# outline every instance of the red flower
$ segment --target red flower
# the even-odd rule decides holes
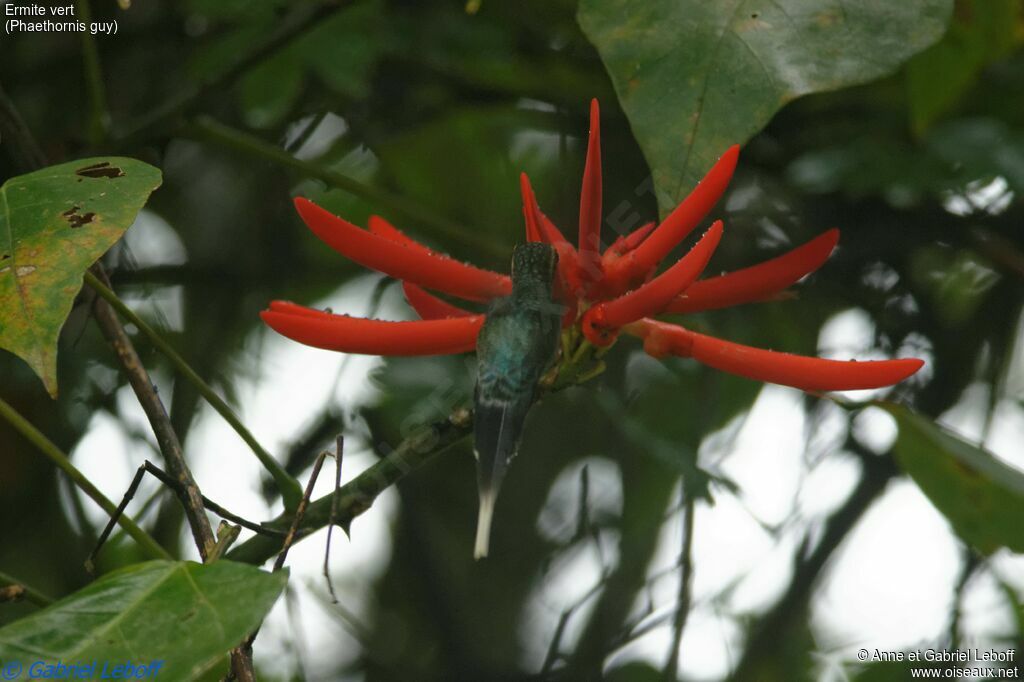
[[[549,242],[560,254],[556,294],[565,307],[566,351],[561,363],[588,356],[593,360],[623,332],[642,338],[646,352],[656,357],[671,355],[691,358],[717,369],[757,380],[817,391],[875,388],[894,384],[914,374],[924,362],[913,358],[867,362],[827,360],[763,350],[721,340],[651,318],[661,313],[691,313],[769,299],[823,265],[840,237],[835,228],[777,258],[724,275],[698,280],[723,235],[722,221],[716,221],[685,256],[657,275],[658,264],[705,218],[725,191],[737,163],[739,146],[729,148],[687,198],[659,225],[647,224],[600,251],[602,190],[598,104],[591,104],[591,128],[581,196],[578,251],[539,208],[526,174],[520,176],[527,240]],[[367,267],[403,281],[406,299],[423,320],[400,322],[372,320],[328,313],[276,300],[260,317],[279,333],[305,344],[336,351],[383,355],[433,355],[472,351],[484,318],[443,301],[424,290],[433,289],[461,299],[484,302],[511,292],[509,277],[461,263],[415,241],[381,218],[371,217],[368,230],[360,229],[303,198],[295,199],[296,210],[311,230],[336,251]]]

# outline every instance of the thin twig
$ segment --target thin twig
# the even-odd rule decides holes
[[[0,583],[10,587],[15,587],[20,588],[21,596],[19,597],[39,606],[47,606],[55,601],[52,598],[33,588],[21,581],[5,573],[0,572]]]
[[[38,170],[46,165],[46,157],[30,130],[25,123],[13,102],[0,84],[0,139],[3,143],[0,147],[5,149],[14,165],[23,172],[28,172]]]
[[[963,615],[963,606],[964,596],[969,581],[981,564],[979,557],[971,548],[965,546],[962,550],[965,556],[961,572],[955,585],[952,612],[949,625],[948,634],[949,650],[957,650],[961,644],[960,637],[960,628]]]
[[[575,612],[583,606],[586,602],[599,593],[604,586],[604,579],[598,581],[583,595],[574,603],[567,608],[561,613],[544,661],[540,670],[539,675],[543,680],[553,671],[554,666],[561,657],[561,641],[570,619]]]
[[[308,140],[325,119],[328,112],[325,110],[312,115],[309,120],[303,127],[301,131],[285,146],[285,150],[289,153],[293,154],[297,153]]]
[[[623,489],[644,489],[638,496],[627,493],[623,505],[618,563],[608,574],[605,585],[582,631],[568,664],[571,675],[583,679],[600,679],[604,658],[615,648],[618,637],[628,619],[637,595],[645,584],[647,569],[657,547],[662,513],[669,506],[670,498],[676,479],[666,475],[660,467],[641,462],[630,462],[628,456],[623,463]]]
[[[866,451],[850,438],[846,444],[861,460],[864,470],[859,482],[842,506],[827,519],[820,537],[812,552],[797,562],[788,588],[775,605],[751,628],[747,645],[735,668],[731,679],[737,682],[761,680],[761,664],[777,655],[778,641],[786,637],[791,627],[804,626],[806,608],[814,586],[835,550],[887,486],[899,473],[891,459],[878,457]]]
[[[209,118],[201,117],[194,123],[182,129],[182,134],[198,141],[220,145],[297,171],[306,176],[314,178],[430,227],[439,234],[461,243],[477,252],[493,258],[505,258],[504,250],[495,245],[493,240],[475,236],[473,232],[442,216],[422,205],[386,191],[366,184],[318,164],[299,159],[278,146],[270,144],[250,134],[224,125]]]
[[[315,460],[312,471],[303,495],[296,510],[288,531],[284,538],[282,547],[275,560],[272,571],[277,572],[283,568],[288,553],[295,539],[308,507],[314,486],[317,480],[324,461],[330,455],[326,451],[320,453]],[[247,655],[251,658],[252,646],[259,633],[258,627],[236,651],[240,654]]]
[[[686,484],[684,480],[683,491],[686,499],[683,511],[683,530],[682,545],[679,558],[680,581],[674,623],[674,631],[673,642],[665,668],[664,679],[672,681],[677,680],[679,656],[683,633],[690,613],[692,601],[692,586],[693,564],[692,553],[695,518],[695,502],[692,495],[688,493]]]
[[[340,485],[344,446],[344,439],[342,435],[338,435],[336,441],[336,452],[335,456],[336,462],[335,480],[331,498],[331,506],[327,529],[323,567],[323,572],[328,588],[333,604],[338,604],[338,600],[329,569],[330,548],[333,530],[337,517],[337,507]]]
[[[323,451],[316,459],[302,499],[299,504],[283,542],[281,550],[274,562],[273,567],[274,572],[281,570],[291,547],[295,539],[309,504],[313,488],[318,477],[324,461],[329,454]]]
[[[94,146],[104,139],[109,132],[110,120],[106,100],[106,91],[99,59],[96,37],[92,32],[84,31],[81,38],[85,77],[90,103],[90,118],[88,138]],[[75,12],[79,20],[86,25],[91,24],[91,6],[89,0],[75,0]]]
[[[154,387],[149,375],[111,305],[105,299],[96,299],[94,306],[94,316],[103,334],[114,349],[132,388],[152,427],[162,454],[170,472],[180,486],[176,490],[185,510],[185,515],[201,557],[204,561],[216,541],[209,521],[206,517],[201,494],[188,466],[180,443],[165,408]],[[93,273],[101,282],[106,276],[97,263],[93,268]]]
[[[162,336],[129,307],[107,286],[91,272],[85,274],[85,282],[91,287],[124,318],[134,324],[171,363],[180,374],[194,386],[197,390],[247,444],[273,478],[279,489],[287,510],[294,510],[302,494],[302,488],[298,481],[285,470],[282,466],[256,439],[227,404],[191,367]]]
[[[333,514],[335,523],[347,531],[353,519],[367,510],[381,492],[410,472],[470,435],[472,428],[471,412],[460,408],[445,420],[423,428],[409,437],[396,449],[338,490],[311,503],[306,511],[304,520],[297,528],[296,541],[327,525]],[[257,536],[246,541],[229,553],[228,559],[260,565],[282,549],[281,539]],[[292,519],[287,513],[266,524],[272,527],[288,527]]]
[[[138,469],[115,511],[110,515],[107,523],[96,542],[93,549],[85,560],[85,568],[88,573],[93,574],[94,572],[95,560],[110,534],[129,503],[133,499],[139,485],[146,470],[144,465]]]
[[[349,4],[340,0],[327,0],[316,5],[300,7],[279,22],[278,27],[274,32],[228,66],[195,86],[186,88],[162,104],[155,107],[144,117],[126,131],[115,136],[116,140],[123,143],[147,139],[172,129],[182,116],[192,110],[209,94],[222,91],[246,72],[317,25],[322,21]]]
[[[0,398],[0,415],[5,419],[24,437],[68,475],[72,482],[111,516],[116,512],[117,506],[98,490],[85,475],[72,464],[66,454],[62,451],[4,400]],[[171,560],[172,556],[130,518],[122,515],[119,519],[119,525],[153,558]]]
[[[982,253],[1004,269],[1020,278],[1024,278],[1024,255],[1015,243],[993,230],[983,227],[973,227],[970,232],[973,242]]]
[[[302,620],[298,612],[298,593],[291,583],[287,583],[285,590],[285,605],[290,626],[289,633],[290,645],[293,650],[298,674],[297,679],[304,680],[311,679],[304,664],[308,657],[304,644],[307,640],[302,625]]]
[[[144,474],[148,472],[166,486],[180,495],[179,484],[175,479],[147,459],[137,470],[129,486],[116,510],[110,517],[106,526],[100,535],[93,550],[86,561],[86,568],[91,573],[95,558],[111,533],[116,522],[136,493]],[[202,496],[204,507],[225,519],[258,534],[279,537],[284,537],[285,533],[279,530],[266,527],[248,520],[227,510],[204,495]]]

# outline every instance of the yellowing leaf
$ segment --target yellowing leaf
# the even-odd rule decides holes
[[[112,157],[85,159],[50,167],[10,179],[0,187],[0,348],[8,350],[23,358],[41,378],[52,397],[57,395],[56,358],[59,333],[82,286],[84,272],[118,240],[132,223],[150,194],[161,183],[161,174],[156,168],[136,160]]]

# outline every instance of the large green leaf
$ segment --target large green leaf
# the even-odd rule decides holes
[[[763,127],[785,103],[799,96],[863,83],[893,72],[900,64],[941,37],[950,17],[952,0],[873,0],[853,3],[840,0],[720,0],[581,0],[577,19],[590,40],[597,46],[639,143],[649,163],[662,212],[672,209],[728,146],[746,141]]]
[[[954,21],[943,39],[911,60],[907,69],[908,103],[912,126],[920,134],[939,117],[957,104],[985,66],[1010,54],[1022,39],[1022,9],[1019,0],[960,0]]]
[[[1024,473],[1003,463],[988,452],[954,435],[905,407],[882,402],[880,406],[893,415],[899,426],[899,437],[893,449],[897,460],[939,511],[944,514],[958,534],[982,553],[988,554],[1004,546],[1016,552],[1024,552]]]
[[[90,158],[54,166],[7,180],[0,188],[0,347],[21,356],[42,379],[50,395],[57,396],[56,358],[59,333],[82,286],[84,271],[110,248],[133,222],[150,194],[162,182],[159,170],[142,162],[125,158]]]
[[[127,663],[145,665],[162,660],[159,679],[191,681],[200,677],[258,626],[288,581],[286,572],[268,573],[252,566],[223,560],[207,565],[190,562],[155,561],[134,565],[108,575],[42,611],[0,629],[0,665],[17,660],[26,673],[34,661],[80,665],[98,661],[97,678],[105,661],[110,668]]]

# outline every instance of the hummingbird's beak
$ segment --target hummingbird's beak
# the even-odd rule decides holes
[[[488,486],[487,488],[480,487],[478,520],[474,551],[474,559],[480,559],[488,556],[489,540],[494,508],[497,496],[497,489]]]

